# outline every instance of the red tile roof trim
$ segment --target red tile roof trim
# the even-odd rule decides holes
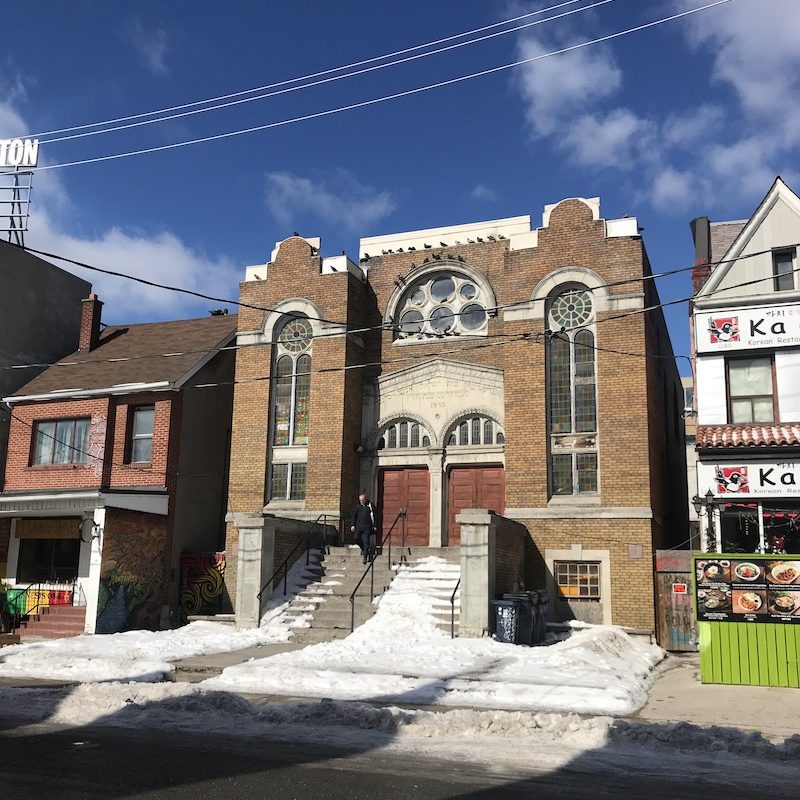
[[[777,423],[775,424],[759,424],[712,426],[698,426],[696,433],[696,447],[701,448],[716,448],[731,447],[735,448],[789,446],[800,447],[800,423]]]

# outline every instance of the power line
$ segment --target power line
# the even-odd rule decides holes
[[[85,131],[43,140],[40,144],[50,144],[119,131],[209,112],[306,89],[349,78],[439,54],[540,25],[589,10],[616,1],[614,0],[598,0],[592,4],[543,19],[525,23],[505,30],[484,35],[467,41],[445,46],[426,52],[408,56],[381,64],[377,64],[341,74],[323,78],[295,86],[290,86],[251,96],[215,103],[204,108],[182,111],[149,119],[126,123],[91,131]],[[534,14],[540,14],[552,9],[545,9]],[[210,103],[214,101],[208,100],[199,103]]]
[[[211,348],[153,353],[103,359],[60,360],[54,363],[36,362],[21,364],[0,365],[0,370],[7,370],[75,366],[88,364],[130,362],[154,358],[168,358],[238,350],[253,347],[271,346],[281,343],[279,338],[250,344],[238,344]],[[695,269],[693,265],[657,273],[609,282],[585,289],[591,292],[601,289],[665,277]],[[312,336],[312,340],[365,333],[381,330],[402,332],[401,326],[393,322],[341,331],[325,332]],[[629,311],[622,314],[595,320],[594,325],[623,318],[629,315],[645,313],[670,305],[686,302],[696,298],[692,296]],[[771,248],[717,261],[707,262],[703,266],[716,266],[771,253]],[[535,300],[528,299],[495,305],[484,310],[493,312],[544,301],[544,298]],[[741,288],[772,279],[772,275],[718,289],[706,296]],[[636,353],[606,348],[596,348],[623,355],[648,357],[647,353]],[[252,305],[248,307],[270,312],[290,314],[279,309],[264,308]],[[100,270],[116,276],[136,280],[135,276],[104,270]],[[489,334],[488,338],[506,338],[515,334]],[[573,328],[563,328],[555,333],[562,333],[580,329],[579,325]],[[683,358],[691,361],[690,356],[674,354],[673,358]],[[234,305],[237,301],[209,298]],[[454,317],[464,314],[463,310],[450,312]],[[301,316],[296,318],[316,320],[321,318]],[[430,341],[435,341],[441,337],[431,335]],[[52,254],[44,254],[59,259],[63,257]],[[430,321],[430,317],[424,317],[421,322]],[[346,327],[346,323],[335,323],[341,327]],[[66,260],[83,266],[81,262],[76,261]],[[180,288],[164,287],[183,292]],[[101,269],[87,265],[88,269]],[[24,248],[36,253],[42,252]],[[790,273],[800,271],[799,267]],[[659,356],[666,359],[671,356]],[[452,343],[458,340],[449,339]]]
[[[555,5],[467,31],[406,48],[332,68],[248,89],[151,111],[58,129],[29,134],[25,138],[35,138],[117,123],[172,112],[229,99],[316,78],[402,55],[476,34],[577,3],[583,0],[568,0]]]
[[[716,0],[714,2],[622,30],[617,32],[539,55],[445,80],[371,99],[273,122],[213,135],[119,153],[35,167],[35,171],[43,171],[103,162],[152,153],[214,141],[325,117],[338,113],[367,107],[431,90],[453,85],[477,78],[497,73],[554,56],[563,54],[608,41],[660,25],[732,2],[732,0]]]

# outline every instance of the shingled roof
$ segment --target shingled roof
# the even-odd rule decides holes
[[[226,315],[176,321],[110,326],[103,331],[96,347],[90,351],[77,351],[44,371],[14,393],[13,397],[49,394],[53,392],[78,394],[81,390],[99,390],[131,384],[148,384],[165,382],[172,386],[179,385],[207,360],[209,352],[227,343],[237,328],[237,315]],[[153,354],[177,354],[181,355],[157,355]]]
[[[800,423],[775,423],[771,424],[712,425],[698,426],[696,434],[696,444],[698,448],[719,448],[734,447],[738,448],[800,446]]]

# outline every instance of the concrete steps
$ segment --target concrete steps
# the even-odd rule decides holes
[[[17,632],[23,642],[30,637],[43,638],[54,638],[73,637],[83,634],[85,629],[86,609],[82,607],[62,606],[51,606],[41,608],[38,614],[22,622]]]

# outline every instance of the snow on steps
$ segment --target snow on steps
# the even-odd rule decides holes
[[[332,547],[321,563],[322,573],[317,580],[312,581],[290,602],[284,613],[286,623],[292,631],[292,640],[308,644],[344,638],[350,633],[351,613],[350,596],[365,571],[359,549],[350,547]],[[374,569],[374,593],[377,598],[391,586],[424,594],[434,599],[435,619],[442,629],[450,631],[450,598],[460,576],[459,555],[458,548],[395,548],[392,552],[393,559],[398,558],[401,562],[388,566],[388,550],[376,557]],[[366,577],[359,589],[355,605],[355,626],[360,626],[374,615],[376,608],[370,601],[370,576]],[[457,627],[459,615],[459,598],[456,594],[455,622]]]

